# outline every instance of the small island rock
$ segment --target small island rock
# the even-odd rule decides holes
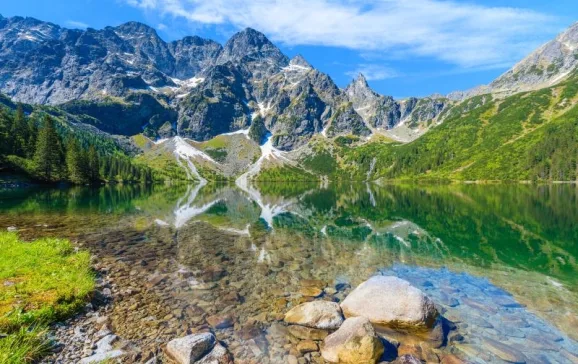
[[[425,326],[429,328],[434,326],[438,313],[431,299],[420,290],[412,286],[407,281],[391,276],[375,276],[361,284],[350,293],[340,305],[346,318],[361,316],[368,318],[373,324],[397,327]]]

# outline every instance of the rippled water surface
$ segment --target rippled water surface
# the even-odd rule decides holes
[[[295,341],[279,321],[290,307],[310,299],[303,295],[312,284],[326,291],[321,299],[342,300],[353,287],[374,274],[396,275],[411,282],[432,297],[447,320],[455,327],[437,352],[441,358],[445,352],[477,362],[497,362],[506,356],[532,362],[572,362],[578,359],[578,191],[575,186],[478,185],[412,186],[360,184],[331,186],[271,184],[245,191],[229,185],[181,186],[117,186],[97,188],[23,189],[0,192],[0,228],[17,227],[24,239],[46,236],[69,237],[93,253],[121,293],[112,313],[116,333],[146,348],[160,345],[173,337],[215,325],[218,338],[226,343],[238,361],[283,362]]]

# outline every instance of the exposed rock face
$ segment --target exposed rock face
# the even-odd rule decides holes
[[[355,317],[347,319],[337,331],[326,338],[321,352],[324,359],[329,362],[336,363],[376,363],[384,352],[384,347],[382,343],[369,320],[364,317]]]
[[[223,47],[216,42],[198,37],[189,37],[169,43],[164,42],[153,29],[141,23],[133,22],[103,29],[71,30],[30,18],[0,18],[0,90],[18,101],[39,104],[67,104],[67,111],[88,114],[90,123],[107,132],[131,135],[144,131],[147,136],[154,138],[178,135],[204,141],[216,135],[249,127],[254,116],[262,116],[265,127],[274,134],[274,145],[280,149],[290,150],[307,143],[312,136],[331,126],[329,136],[353,133],[364,137],[370,133],[343,93],[328,76],[316,70],[300,55],[290,60],[261,33],[249,28],[234,35]]]
[[[251,124],[250,111],[245,101],[250,97],[244,83],[244,78],[238,68],[229,63],[214,67],[209,70],[203,83],[195,89],[178,104],[179,113],[177,128],[179,134],[196,140],[206,140],[219,134],[246,128]]]
[[[347,97],[352,103],[355,110],[363,119],[367,124],[374,128],[383,129],[389,129],[393,128],[401,123],[408,123],[410,127],[416,127],[422,124],[433,120],[437,118],[448,104],[450,100],[440,95],[434,95],[430,97],[420,99],[416,98],[411,98],[404,100],[396,101],[390,96],[382,96],[373,91],[368,84],[364,76],[361,73],[357,78],[350,83],[345,90]]]
[[[375,276],[361,284],[347,296],[345,300],[341,303],[341,307],[346,317],[355,317],[362,316],[367,318],[374,324],[396,327],[402,327],[423,326],[432,328],[438,315],[437,311],[431,299],[418,289],[410,285],[407,281],[391,276]]]
[[[491,83],[489,87],[492,92],[510,94],[516,92],[532,90],[542,87],[550,86],[561,80],[578,66],[578,22],[562,33],[555,39],[544,45],[517,64],[510,70]]]
[[[261,33],[251,28],[246,29],[234,35],[224,46],[216,61],[217,64],[224,64],[229,62],[246,68],[253,78],[260,79],[265,78],[278,72],[280,68],[288,65],[289,59]]]
[[[143,93],[134,93],[126,97],[125,102],[121,103],[112,102],[104,100],[81,100],[68,102],[62,105],[62,108],[69,113],[77,115],[86,115],[90,117],[84,120],[86,123],[91,124],[108,133],[124,135],[132,135],[137,134],[143,131],[154,136],[157,134],[164,136],[172,136],[171,128],[169,127],[167,131],[163,131],[163,126],[167,124],[171,125],[171,121],[177,117],[177,112],[170,108],[160,103],[156,98],[149,94]]]
[[[529,91],[551,86],[563,80],[578,68],[578,23],[576,23],[560,34],[554,39],[536,50],[487,86],[480,86],[467,91],[451,93],[448,97],[458,100],[462,100],[473,96],[492,93],[498,96],[507,96],[519,92]]]
[[[293,308],[286,314],[284,319],[287,323],[299,325],[317,329],[330,330],[339,328],[343,321],[341,309],[337,303],[325,301],[314,301],[299,305]]]
[[[0,19],[0,60],[3,66],[0,72],[0,90],[16,100],[22,102],[41,104],[57,104],[79,99],[98,99],[107,96],[124,96],[135,90],[150,91],[150,87],[178,87],[171,77],[190,76],[194,70],[199,70],[213,63],[215,55],[222,48],[217,43],[199,38],[194,43],[187,39],[169,44],[159,38],[155,30],[141,23],[130,22],[117,27],[107,27],[101,30],[71,30],[31,18],[15,17]]]
[[[196,36],[189,36],[180,40],[171,42],[168,46],[170,51],[174,58],[175,68],[173,73],[175,78],[185,80],[190,79],[199,74],[213,65],[214,61],[221,51],[222,47],[219,43]]]

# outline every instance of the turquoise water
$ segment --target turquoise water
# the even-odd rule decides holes
[[[80,241],[98,257],[119,259],[128,262],[155,259],[144,270],[150,274],[172,274],[178,270],[203,271],[218,265],[226,270],[225,278],[196,274],[191,291],[176,284],[171,290],[180,294],[185,302],[201,305],[194,285],[211,283],[214,287],[204,299],[216,302],[211,311],[235,312],[239,326],[260,312],[281,313],[287,309],[271,304],[285,296],[289,306],[298,295],[301,279],[322,279],[327,285],[346,284],[353,287],[374,274],[395,275],[408,280],[429,294],[448,318],[455,323],[462,340],[447,341],[443,350],[464,357],[478,356],[481,362],[497,360],[495,341],[525,356],[528,362],[570,362],[578,351],[574,340],[578,339],[578,191],[575,185],[534,186],[528,185],[445,185],[435,186],[358,184],[354,185],[268,184],[244,192],[233,185],[209,185],[202,186],[111,186],[99,188],[21,189],[0,192],[0,228],[16,227],[25,239],[48,235],[68,237]],[[283,343],[264,334],[268,349],[260,354],[274,362]],[[230,292],[233,282],[243,300],[235,304],[219,301],[224,291]],[[224,329],[222,340],[243,341],[234,329]],[[240,350],[237,356],[252,357],[256,353]],[[269,322],[259,327],[265,333],[274,325]]]

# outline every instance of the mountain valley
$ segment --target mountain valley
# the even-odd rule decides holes
[[[194,36],[167,43],[151,27],[135,22],[102,29],[71,30],[31,18],[0,17],[0,92],[5,93],[1,103],[9,110],[15,110],[20,102],[29,115],[50,115],[72,133],[91,133],[114,144],[120,152],[153,169],[162,178],[190,180],[234,180],[249,173],[251,179],[292,181],[328,179],[377,180],[397,179],[571,181],[577,180],[576,156],[578,133],[576,122],[578,50],[578,24],[572,27],[536,51],[489,85],[463,92],[399,100],[375,93],[362,74],[341,90],[327,74],[320,72],[299,55],[290,59],[261,33],[249,28],[236,34],[223,46],[213,41]]]

